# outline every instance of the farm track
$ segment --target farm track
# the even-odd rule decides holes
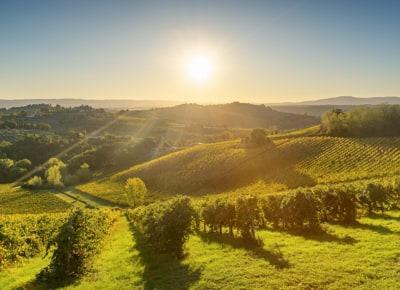
[[[92,195],[72,187],[71,188],[67,188],[57,193],[56,196],[65,201],[75,206],[80,207],[84,207],[88,206],[93,207],[119,207],[118,205],[110,201],[96,197]]]

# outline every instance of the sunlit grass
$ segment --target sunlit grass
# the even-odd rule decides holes
[[[14,188],[7,184],[3,185],[0,185],[0,214],[8,214],[31,213],[58,212],[67,211],[71,206],[69,203],[57,197],[56,194],[49,190],[34,191],[18,188]]]
[[[192,234],[186,246],[186,256],[180,261],[153,252],[137,235],[133,235],[125,218],[121,217],[117,222],[105,245],[94,261],[94,271],[75,284],[66,289],[248,289],[251,285],[251,289],[387,289],[397,289],[400,282],[400,211],[394,211],[381,215],[360,219],[359,223],[350,226],[334,225],[324,225],[326,233],[316,235],[296,235],[285,232],[265,230],[258,233],[265,244],[261,247],[246,247],[240,239],[206,233]],[[40,258],[35,258],[18,267],[12,268],[0,274],[0,289],[12,289],[33,280],[35,275],[48,261]]]
[[[42,253],[40,256],[27,260],[22,263],[17,264],[7,269],[0,273],[0,289],[20,289],[20,287],[34,280],[36,276],[44,267],[48,265],[49,261],[49,257],[44,258]]]

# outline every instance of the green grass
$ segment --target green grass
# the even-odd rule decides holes
[[[65,211],[71,208],[71,204],[57,197],[53,192],[49,191],[32,191],[19,188],[14,188],[9,185],[5,184],[6,185],[0,185],[0,214],[16,214],[35,213],[56,212],[60,212]]]
[[[43,255],[25,261],[10,268],[8,268],[4,271],[0,273],[0,289],[6,290],[11,289],[17,289],[30,282],[34,280],[36,276],[44,267],[48,265],[50,257],[43,258]]]
[[[140,265],[137,252],[133,250],[134,246],[134,241],[127,221],[125,217],[121,217],[116,223],[110,236],[105,242],[105,246],[94,262],[94,272],[90,274],[79,282],[76,284],[65,288],[68,289],[133,289],[141,285],[141,276],[143,272],[143,266]]]
[[[105,200],[107,200],[113,203],[121,205],[127,205],[128,203],[127,199],[123,192],[123,183],[112,182],[112,181],[103,179],[101,182],[97,181],[90,182],[82,185],[77,186],[77,190]]]
[[[360,219],[359,223],[349,226],[325,224],[325,233],[316,235],[298,235],[285,232],[265,230],[257,233],[264,243],[261,247],[246,247],[240,239],[206,233],[192,234],[186,245],[186,256],[180,261],[161,254],[154,254],[150,248],[143,243],[140,235],[132,233],[125,218],[121,217],[116,223],[101,252],[94,260],[94,271],[75,284],[66,287],[66,289],[250,289],[397,289],[400,282],[400,211],[393,211],[385,214]],[[36,274],[47,262],[38,258],[31,260],[19,267],[10,269],[0,275],[0,289],[12,289],[32,280]]]

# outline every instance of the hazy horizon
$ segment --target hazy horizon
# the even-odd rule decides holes
[[[397,55],[400,48],[400,41],[397,36],[400,20],[397,16],[400,1],[344,1],[324,2],[312,0],[287,1],[188,1],[103,1],[0,1],[0,36],[2,40],[0,47],[0,99],[52,99],[56,98],[170,100],[185,102],[206,102],[221,103],[235,101],[257,103],[294,102],[344,96],[370,97],[400,95],[400,59]]]

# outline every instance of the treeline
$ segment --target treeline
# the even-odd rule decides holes
[[[25,122],[27,121],[10,120],[9,119],[4,121],[0,122],[0,129],[16,129],[35,130],[39,130],[48,131],[52,128],[51,127],[48,123]]]
[[[6,158],[4,159],[0,159],[0,182],[3,183],[11,182],[21,177],[25,174],[31,169],[32,165],[31,161],[27,159],[24,159],[16,161]]]
[[[72,134],[64,137],[56,135],[28,135],[24,138],[13,143],[5,142],[0,142],[0,183],[13,182],[24,175],[30,170],[42,164],[47,163],[44,167],[37,175],[42,179],[42,184],[46,178],[45,173],[51,160],[61,152],[74,145],[74,149],[59,158],[59,161],[63,163],[62,167],[63,183],[70,184],[86,181],[88,176],[87,171],[97,171],[111,168],[121,168],[142,162],[151,158],[158,145],[157,141],[152,138],[146,138],[138,140],[134,140],[128,137],[118,137],[110,135],[84,140],[85,136]],[[38,179],[35,180],[40,183]]]
[[[382,106],[370,107],[363,107],[345,112],[339,109],[333,110],[324,114],[322,121],[321,129],[323,133],[334,136],[357,136],[361,137],[376,136],[400,136],[400,105],[380,105]]]
[[[32,176],[28,180],[21,182],[22,186],[26,188],[34,189],[53,188],[61,188],[67,185],[72,185],[88,181],[91,177],[91,172],[88,164],[84,163],[76,170],[72,171],[68,170],[66,164],[57,158],[51,158],[42,168],[37,175]]]
[[[213,198],[195,204],[187,197],[177,197],[165,202],[157,202],[147,206],[142,206],[128,211],[128,218],[136,230],[144,236],[146,243],[154,250],[162,252],[174,253],[178,257],[183,255],[185,241],[193,229],[202,230],[206,232],[227,233],[232,236],[238,235],[245,241],[251,243],[259,243],[256,234],[257,230],[271,228],[300,233],[313,233],[322,231],[321,223],[326,222],[349,224],[356,222],[358,217],[400,207],[400,180],[390,184],[369,184],[363,188],[359,188],[343,186],[335,188],[317,189],[298,189],[291,193],[270,195],[263,197],[252,195],[239,196],[235,198]]]

